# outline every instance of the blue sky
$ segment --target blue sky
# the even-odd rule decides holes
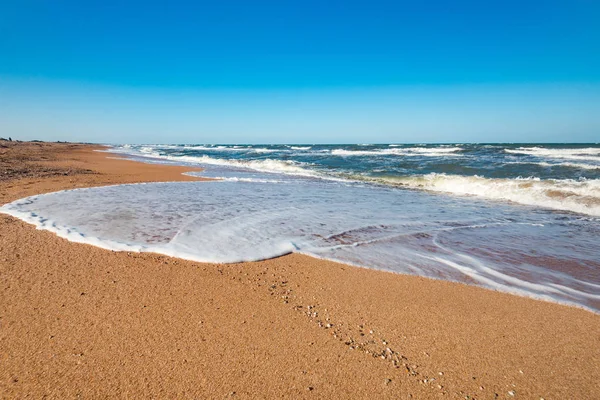
[[[507,142],[600,142],[600,2],[594,1],[338,1],[103,2],[24,0],[0,3],[0,136],[28,139],[110,142],[246,143],[383,142]]]

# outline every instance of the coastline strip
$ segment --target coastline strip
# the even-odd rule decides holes
[[[4,368],[0,375],[0,391],[8,397],[30,395],[69,396],[166,396],[317,397],[392,398],[404,397],[433,398],[445,393],[453,398],[478,397],[570,398],[599,398],[600,317],[587,311],[453,283],[363,269],[294,254],[261,262],[225,265],[195,263],[158,255],[107,251],[86,245],[71,243],[5,215],[0,216],[0,284],[0,351]],[[2,203],[35,194],[59,190],[124,183],[196,179],[183,174],[191,168],[146,164],[106,159],[106,154],[91,151],[97,147],[43,144],[41,153],[55,160],[37,160],[57,173],[0,181]],[[36,158],[40,153],[22,151],[25,157]]]

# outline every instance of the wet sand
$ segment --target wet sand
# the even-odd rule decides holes
[[[465,398],[589,399],[600,398],[600,315],[574,308],[463,285],[352,267],[295,254],[261,262],[224,265],[195,263],[153,254],[113,252],[70,242],[0,213],[0,397],[96,397],[281,398]],[[108,158],[109,154],[91,151],[99,147],[85,145],[0,142],[0,204],[33,194],[73,188],[133,182],[195,180],[181,174],[191,168],[144,164]]]

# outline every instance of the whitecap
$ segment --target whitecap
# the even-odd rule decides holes
[[[362,178],[386,184],[397,185],[417,189],[461,195],[469,195],[498,200],[504,200],[522,204],[575,212],[595,216],[600,216],[600,179],[594,179],[542,179],[535,177],[530,177],[510,179],[496,179],[477,176],[466,176],[432,173],[426,175],[371,178],[367,177]]]
[[[372,150],[359,150],[333,149],[331,152],[332,155],[343,156],[423,156],[436,157],[461,156],[457,152],[464,150],[460,147],[440,147],[436,148],[414,147],[409,147],[407,148],[392,148]]]
[[[527,155],[539,157],[556,158],[578,160],[589,160],[600,161],[600,148],[576,148],[578,149],[570,148],[548,148],[535,146],[537,147],[521,147],[514,149],[504,149],[505,153]]]

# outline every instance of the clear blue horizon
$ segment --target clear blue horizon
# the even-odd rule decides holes
[[[0,136],[26,140],[63,140],[108,143],[364,143],[451,142],[599,142],[600,135],[600,4],[590,1],[418,2],[264,2],[114,2],[26,1],[0,5]]]

